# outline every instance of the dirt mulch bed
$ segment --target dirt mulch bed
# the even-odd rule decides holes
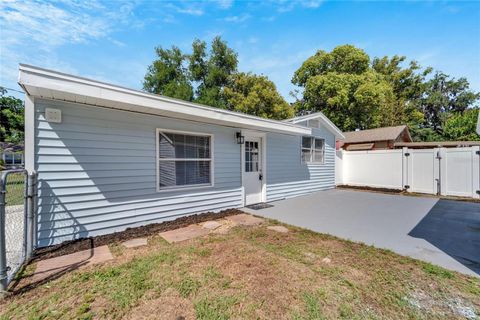
[[[362,191],[374,192],[390,194],[397,194],[407,196],[425,197],[436,198],[444,200],[450,200],[466,202],[480,203],[480,200],[472,198],[456,196],[441,196],[430,194],[421,193],[413,192],[408,192],[404,190],[384,188],[380,188],[364,186],[339,185],[338,185],[337,186],[338,189],[348,189]]]
[[[381,188],[364,186],[360,186],[342,185],[338,185],[337,188],[342,189],[350,189],[364,191],[369,191],[385,193],[401,194],[405,192],[403,190],[386,188]]]
[[[134,238],[150,236],[162,232],[185,227],[192,224],[196,224],[210,220],[218,219],[233,215],[245,213],[237,209],[228,209],[217,213],[209,212],[181,217],[174,220],[151,224],[139,227],[129,228],[123,231],[94,237],[82,238],[77,240],[67,241],[60,244],[35,250],[33,261],[35,261],[52,258],[72,253],[118,242],[123,242]]]

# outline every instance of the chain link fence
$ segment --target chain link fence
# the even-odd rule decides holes
[[[8,170],[2,172],[0,188],[1,188],[0,199],[0,290],[5,290],[8,284],[14,277],[16,273],[27,259],[32,246],[30,242],[34,239],[29,239],[28,235],[32,230],[33,218],[30,222],[28,219],[33,216],[33,203],[31,194],[32,188],[29,189],[29,182],[31,182],[33,176],[29,177],[26,170]]]

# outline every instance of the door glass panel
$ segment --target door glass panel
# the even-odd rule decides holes
[[[258,142],[252,141],[245,141],[245,172],[258,172],[259,170],[259,157]]]

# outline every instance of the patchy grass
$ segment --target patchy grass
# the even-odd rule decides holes
[[[450,279],[454,277],[454,275],[452,272],[445,269],[441,267],[429,263],[425,263],[422,268],[426,273],[444,278]]]
[[[480,280],[426,263],[400,256],[388,251],[289,226],[290,232],[283,234],[268,230],[263,226],[253,227],[235,227],[226,235],[215,235],[170,245],[158,237],[150,237],[148,246],[134,249],[126,249],[114,243],[110,245],[116,258],[101,266],[91,266],[77,270],[26,292],[15,294],[0,302],[0,319],[130,319],[134,318],[151,319],[230,319],[419,319],[444,318],[461,319],[477,317],[480,309]],[[22,275],[26,278],[20,281],[19,288],[32,272],[32,267],[27,267]],[[274,220],[265,224],[276,224]]]
[[[22,173],[12,173],[7,176],[6,190],[5,201],[8,213],[8,206],[16,206],[24,204],[25,186],[25,175]]]

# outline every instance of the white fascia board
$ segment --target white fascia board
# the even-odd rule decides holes
[[[62,73],[21,64],[18,83],[26,90],[29,95],[55,99],[55,92],[77,97],[68,101],[75,102],[79,99],[95,101],[95,105],[105,107],[148,113],[154,111],[154,114],[169,116],[210,123],[220,124],[238,127],[300,135],[307,135],[311,133],[311,129],[290,123],[266,119],[225,110],[205,106],[130,89],[122,87]]]
[[[284,121],[290,123],[294,124],[305,121],[316,119],[320,120],[325,127],[333,133],[335,134],[336,138],[341,139],[345,139],[345,137],[340,129],[326,116],[321,112],[317,112],[312,114],[293,118]]]

